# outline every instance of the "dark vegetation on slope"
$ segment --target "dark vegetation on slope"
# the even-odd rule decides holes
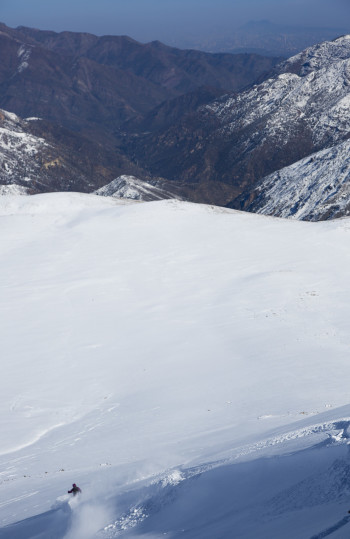
[[[190,199],[220,203],[236,193],[236,187],[221,181],[220,176],[208,180],[204,176],[198,183],[198,175],[185,171],[178,176],[179,167],[169,159],[167,148],[162,146],[162,134],[159,141],[160,162],[169,163],[169,167],[153,166],[152,159],[143,159],[149,147],[149,139],[144,139],[144,131],[160,133],[184,121],[192,131],[191,117],[199,107],[228,92],[239,91],[267,73],[276,65],[277,58],[267,58],[254,54],[212,54],[191,50],[181,50],[166,46],[159,42],[142,44],[126,36],[107,36],[99,37],[89,34],[67,32],[55,33],[21,27],[12,29],[2,24],[0,28],[0,108],[16,113],[21,117],[39,117],[46,121],[31,125],[30,129],[51,142],[64,160],[75,164],[66,166],[64,173],[52,166],[43,181],[39,180],[45,190],[67,189],[84,190],[96,188],[122,174],[133,174],[143,179],[160,176],[183,185],[184,195]],[[0,181],[7,184],[10,180],[2,174]],[[77,166],[79,173],[68,176]],[[134,144],[139,139],[143,144]]]

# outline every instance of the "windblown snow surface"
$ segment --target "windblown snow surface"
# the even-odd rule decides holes
[[[343,538],[350,536],[349,378],[350,310],[350,219],[313,223],[279,219],[175,201],[123,204],[115,199],[88,195],[55,193],[30,197],[8,196],[0,197],[1,367],[0,538],[133,538],[263,539]],[[82,495],[71,500],[66,493],[74,481],[82,488]]]

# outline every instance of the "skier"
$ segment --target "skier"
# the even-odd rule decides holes
[[[68,491],[69,495],[71,493],[75,496],[77,494],[82,492],[80,488],[74,483],[72,486],[72,489]]]

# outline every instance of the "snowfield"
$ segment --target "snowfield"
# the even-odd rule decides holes
[[[113,198],[67,193],[30,196],[0,196],[1,376],[0,413],[0,539],[122,537],[224,539],[289,539],[344,538],[350,536],[350,432],[349,355],[350,333],[350,219],[313,223],[280,219],[171,200],[145,203],[125,203]],[[84,490],[79,498],[70,499],[66,494],[74,481]]]

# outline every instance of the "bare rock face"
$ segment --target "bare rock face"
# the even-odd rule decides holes
[[[250,194],[250,199],[246,201],[244,193],[242,197],[242,203],[248,211],[285,218],[316,221],[335,218],[350,215],[350,141],[346,141],[328,149],[322,150],[309,156],[262,179],[256,188]]]

